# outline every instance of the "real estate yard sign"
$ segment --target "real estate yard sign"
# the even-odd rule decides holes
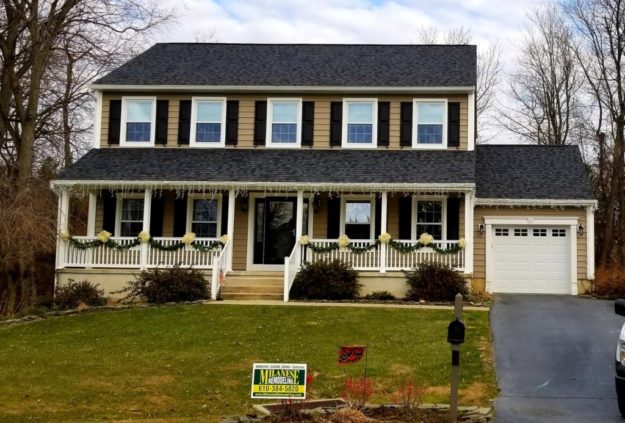
[[[253,368],[251,398],[262,399],[305,399],[306,395],[306,386],[307,364],[261,363],[254,363]]]

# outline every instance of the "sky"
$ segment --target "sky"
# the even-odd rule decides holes
[[[505,74],[512,71],[516,52],[527,24],[527,14],[545,2],[554,0],[249,0],[242,1],[223,0],[161,0],[165,6],[177,10],[177,21],[160,30],[155,40],[161,42],[192,42],[196,41],[278,43],[346,43],[399,44],[416,42],[419,28],[436,27],[443,33],[451,29],[462,27],[469,29],[478,50],[498,41],[501,47]],[[488,137],[498,142],[504,142],[509,137],[494,128],[488,128]]]

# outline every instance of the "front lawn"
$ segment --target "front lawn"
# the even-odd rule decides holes
[[[452,317],[452,311],[380,308],[223,305],[190,305],[89,313],[0,328],[0,421],[69,421],[134,419],[192,420],[209,417],[212,422],[222,415],[244,413],[255,402],[249,398],[252,362],[303,362],[319,374],[312,391],[314,397],[340,396],[346,376],[358,377],[362,373],[363,365],[337,366],[338,345],[369,344],[368,374],[376,386],[376,401],[388,401],[400,381],[410,375],[417,383],[430,385],[426,402],[448,402],[447,393],[450,374],[450,349],[446,341],[446,328]],[[463,345],[461,363],[461,403],[484,406],[497,394],[490,345],[491,338],[487,311],[466,312],[467,343]]]

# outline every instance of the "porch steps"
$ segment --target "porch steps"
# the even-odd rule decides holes
[[[223,300],[240,300],[244,301],[251,300],[282,300],[283,296],[283,272],[236,271],[227,275],[225,284],[222,289],[221,296]]]

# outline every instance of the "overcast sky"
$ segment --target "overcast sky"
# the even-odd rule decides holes
[[[314,0],[162,0],[177,11],[178,21],[162,30],[155,41],[192,41],[294,43],[410,43],[416,41],[419,28],[436,26],[442,32],[462,26],[469,29],[478,47],[498,41],[502,46],[506,71],[511,71],[515,53],[525,27],[527,14],[540,4],[549,0]],[[495,141],[504,142],[508,136],[499,136]]]

